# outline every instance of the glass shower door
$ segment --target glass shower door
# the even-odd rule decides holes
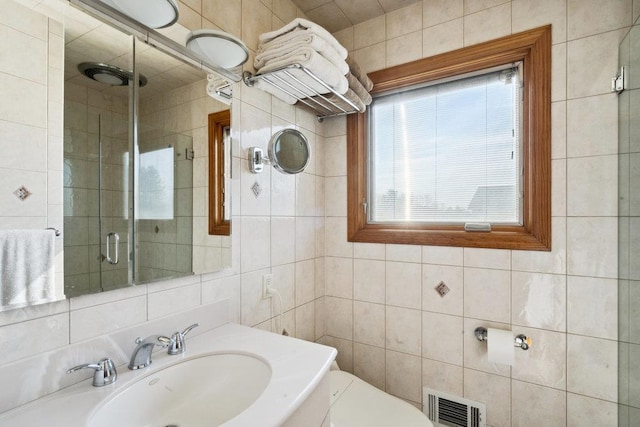
[[[640,239],[640,23],[637,19],[635,24],[621,43],[619,51],[619,66],[623,71],[624,89],[619,95],[619,259],[619,372],[618,378],[619,390],[619,427],[640,426],[640,247],[638,243]]]
[[[133,37],[97,26],[95,30],[67,43],[65,53],[67,63],[65,67],[64,163],[65,269],[65,295],[70,297],[125,287],[132,284],[129,256],[131,177],[129,164],[132,127],[131,112],[131,89],[125,77],[133,65],[132,47]],[[96,45],[96,39],[105,40],[101,31],[107,31],[110,36],[104,45]]]
[[[129,151],[129,98],[114,98],[113,103],[113,110],[107,119],[101,119],[101,150],[100,175],[100,243],[101,261],[100,270],[102,291],[117,289],[131,284],[130,272],[129,241],[130,196]]]

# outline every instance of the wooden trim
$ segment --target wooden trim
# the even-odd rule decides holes
[[[230,220],[224,218],[224,213],[225,193],[224,188],[225,184],[224,180],[225,173],[224,166],[225,164],[224,129],[231,126],[230,109],[215,113],[208,114],[209,175],[209,235],[230,235],[231,231],[231,227]]]
[[[523,117],[524,121],[523,144],[524,192],[523,215],[523,226],[495,226],[491,232],[465,232],[462,226],[440,226],[400,223],[369,223],[361,202],[367,198],[367,114],[355,114],[347,117],[348,240],[354,242],[386,243],[550,251],[551,247],[551,26],[549,25],[465,48],[370,73],[369,77],[374,82],[373,95],[392,90],[519,61],[523,61],[524,75]]]

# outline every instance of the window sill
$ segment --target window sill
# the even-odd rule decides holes
[[[449,246],[483,248],[550,251],[551,245],[551,236],[537,236],[523,227],[511,226],[493,227],[491,232],[473,232],[465,231],[462,226],[440,226],[436,228],[416,225],[385,223],[387,224],[368,224],[350,233],[347,239],[351,242],[358,242],[392,244],[407,244],[431,246]]]

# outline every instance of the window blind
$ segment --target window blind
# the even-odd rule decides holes
[[[519,70],[510,65],[509,68],[399,92],[375,97],[369,111],[369,222],[407,222],[444,223],[488,222],[494,224],[522,224],[522,206],[521,195],[522,175],[521,112],[522,94]]]

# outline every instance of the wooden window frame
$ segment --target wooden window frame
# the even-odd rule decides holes
[[[551,251],[551,25],[509,36],[370,73],[369,76],[374,83],[372,95],[396,89],[521,61],[524,69],[523,114],[523,195],[523,226],[493,225],[491,232],[478,232],[464,231],[464,225],[438,225],[400,222],[368,223],[366,210],[362,202],[367,200],[367,145],[368,114],[354,114],[347,117],[347,151],[348,241],[355,242],[404,244]]]
[[[231,235],[231,227],[230,220],[224,218],[224,206],[225,200],[228,196],[225,193],[225,172],[224,168],[225,162],[224,129],[231,126],[230,110],[208,114],[209,172],[209,235]]]

